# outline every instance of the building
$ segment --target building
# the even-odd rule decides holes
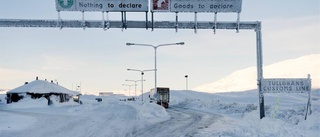
[[[80,103],[80,93],[75,91],[70,90],[59,85],[55,83],[44,80],[38,80],[38,76],[35,81],[30,82],[25,82],[25,84],[21,86],[14,89],[8,91],[6,99],[8,104],[13,102],[17,102],[22,99],[25,98],[29,97],[33,99],[36,99],[44,97],[48,100],[48,105],[52,104],[52,102],[50,99],[51,96],[56,96],[60,99],[59,100],[60,103],[69,101],[69,100],[74,98],[76,99],[75,101],[79,103]]]

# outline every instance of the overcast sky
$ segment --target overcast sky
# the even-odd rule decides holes
[[[174,29],[157,29],[153,31],[144,29],[129,29],[122,31],[118,29],[112,29],[105,31],[101,29],[75,29],[65,28],[61,30],[57,28],[0,28],[0,89],[12,89],[21,85],[26,81],[33,81],[37,75],[41,79],[56,80],[63,86],[70,89],[81,83],[82,92],[116,91],[129,90],[121,84],[135,84],[126,80],[140,80],[140,73],[127,71],[128,68],[135,69],[154,69],[154,50],[149,47],[128,47],[125,43],[129,42],[151,44],[155,45],[167,43],[186,42],[183,46],[162,47],[158,49],[158,86],[167,87],[174,89],[185,89],[185,75],[189,75],[189,90],[200,85],[213,82],[235,71],[256,65],[256,39],[254,30],[240,30],[240,34],[233,30],[217,30],[217,34],[213,34],[213,30],[199,30],[196,35],[193,30],[180,30],[176,33]],[[243,0],[241,21],[262,21],[262,41],[264,66],[284,60],[311,54],[318,54],[320,50],[320,31],[319,0],[310,0],[306,1],[300,0]],[[58,15],[55,8],[55,0],[1,0],[0,7],[0,19],[57,19]],[[151,89],[154,85],[154,72],[145,72],[144,90]],[[171,21],[175,19],[175,13],[155,13],[155,20]],[[81,12],[61,12],[62,19],[81,19]],[[219,13],[217,21],[236,21],[236,14],[227,14]],[[128,20],[145,20],[145,13],[127,13]],[[198,21],[213,21],[213,13],[198,13]],[[102,18],[100,12],[89,12],[85,14],[85,19],[98,20]],[[179,14],[179,20],[193,21],[195,16],[191,13]],[[121,17],[120,13],[110,13],[110,20],[119,20]],[[136,89],[140,91],[140,82]]]

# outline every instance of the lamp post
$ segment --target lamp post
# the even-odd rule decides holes
[[[134,85],[122,84],[122,86],[128,86],[129,88],[129,96],[132,96],[130,94],[131,90],[131,86],[135,86]]]
[[[188,75],[185,75],[186,81],[186,90],[188,90]]]
[[[127,46],[143,46],[152,47],[154,50],[154,56],[155,54],[154,58],[155,62],[155,68],[154,66],[155,70],[155,91],[157,94],[157,49],[158,47],[167,46],[179,45],[183,45],[186,43],[182,42],[179,42],[177,43],[161,44],[156,46],[149,44],[144,44],[130,43],[126,43]]]
[[[136,71],[141,72],[141,81],[140,79],[141,83],[141,88],[142,102],[143,100],[143,81],[145,81],[143,78],[144,72],[149,71],[155,71],[155,69],[144,70],[132,69],[126,69],[129,71]]]
[[[136,94],[136,88],[137,84],[136,83],[139,81],[144,81],[142,80],[124,80],[126,81],[130,81],[135,83],[135,97],[135,99],[137,95]]]

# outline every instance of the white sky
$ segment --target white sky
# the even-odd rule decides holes
[[[125,79],[140,80],[140,72],[127,72],[127,68],[136,69],[154,69],[154,50],[149,47],[129,47],[124,44],[128,42],[151,44],[156,45],[183,41],[187,44],[183,46],[162,47],[158,49],[158,86],[170,87],[172,89],[185,89],[185,75],[189,75],[189,89],[207,83],[215,81],[237,70],[256,65],[255,32],[251,30],[240,30],[240,34],[233,30],[217,30],[217,34],[213,35],[213,30],[198,30],[198,34],[194,34],[193,30],[179,30],[175,34],[175,30],[161,29],[150,30],[140,29],[126,29],[122,33],[121,29],[112,29],[105,31],[101,29],[75,29],[65,28],[61,30],[57,28],[0,28],[0,89],[12,89],[21,85],[26,81],[33,81],[37,75],[41,79],[57,80],[63,86],[70,89],[81,82],[83,92],[92,92],[122,90],[127,89],[121,84],[134,84],[130,82],[126,82]],[[264,65],[266,65],[280,61],[305,55],[319,53],[320,49],[320,29],[319,0],[310,0],[306,1],[298,0],[243,0],[241,21],[262,21],[262,34]],[[0,19],[58,19],[54,0],[1,0],[0,7]],[[145,72],[144,90],[151,89],[154,85],[154,72]],[[155,20],[175,20],[175,13],[155,13]],[[81,19],[81,12],[61,12],[62,19]],[[218,21],[236,21],[236,14],[221,14],[218,15]],[[145,20],[145,13],[127,13],[128,20]],[[101,20],[101,13],[98,12],[85,13],[85,19]],[[213,21],[213,14],[204,13],[197,16],[199,21]],[[179,20],[194,20],[192,13],[179,14]],[[120,13],[110,13],[110,20],[117,20],[121,18]],[[140,82],[136,89],[140,92]]]

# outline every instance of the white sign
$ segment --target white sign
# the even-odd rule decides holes
[[[76,11],[109,11],[107,2],[104,0],[73,0],[77,2],[75,2],[75,7]]]
[[[242,0],[152,0],[151,10],[154,11],[159,11],[178,12],[235,12],[239,13],[241,12],[242,4]]]
[[[300,79],[262,79],[261,82],[261,91],[264,93],[306,93],[306,92],[310,93],[311,89],[311,79],[306,78],[302,78]]]
[[[143,12],[148,11],[148,0],[56,0],[56,7],[57,11],[101,11],[116,12],[120,11],[139,12]]]

